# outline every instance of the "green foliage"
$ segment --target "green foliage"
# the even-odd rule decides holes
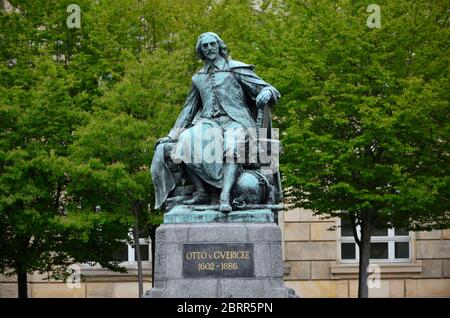
[[[288,116],[284,140],[285,150],[283,170],[290,193],[297,205],[310,208],[319,213],[334,215],[347,210],[361,220],[361,211],[369,211],[388,226],[399,226],[414,229],[446,228],[450,226],[448,213],[449,157],[448,52],[442,48],[447,47],[448,33],[448,12],[444,5],[425,2],[382,2],[382,29],[367,29],[365,22],[365,4],[342,1],[332,4],[320,1],[298,5],[288,2],[294,20],[292,34],[282,45],[297,48],[298,65],[286,69],[298,72],[287,78],[283,77],[282,91],[289,90],[283,112]]]
[[[281,102],[274,110],[274,122],[281,131],[284,153],[281,157],[284,187],[293,203],[330,216],[347,210],[355,215],[370,210],[387,224],[417,229],[449,227],[449,199],[448,8],[441,2],[380,1],[382,29],[368,29],[366,25],[368,1],[263,1],[257,10],[252,1],[236,0],[210,1],[124,0],[76,1],[81,8],[81,29],[68,29],[66,24],[68,0],[9,0],[19,13],[0,12],[0,215],[0,272],[21,269],[57,272],[72,262],[91,261],[120,270],[111,260],[113,253],[128,236],[128,229],[133,226],[133,208],[140,212],[140,225],[153,227],[161,222],[161,211],[154,211],[153,187],[149,173],[155,139],[167,135],[180,111],[190,86],[190,78],[200,64],[195,58],[194,47],[198,35],[206,31],[217,32],[228,44],[232,58],[256,65],[258,74],[278,88],[282,94]]]

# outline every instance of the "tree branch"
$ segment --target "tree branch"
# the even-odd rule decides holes
[[[356,228],[357,224],[356,223],[356,219],[354,214],[350,212],[349,213],[350,218],[352,225],[352,230],[355,241],[360,248],[361,244],[361,241],[358,236],[358,234]]]

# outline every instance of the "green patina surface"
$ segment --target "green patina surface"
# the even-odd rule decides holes
[[[175,207],[170,211],[164,215],[164,224],[200,223],[263,223],[274,222],[274,216],[271,210],[267,209],[261,209],[243,210],[233,211],[227,214],[212,209],[196,210],[192,207],[184,205],[180,205]]]

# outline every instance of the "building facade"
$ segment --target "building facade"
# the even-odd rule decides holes
[[[294,288],[300,297],[357,297],[358,287],[358,251],[351,232],[346,224],[339,219],[322,219],[303,209],[295,209],[280,214],[280,225],[283,231],[284,247],[284,257],[286,266],[285,275],[285,282],[287,286]],[[450,297],[450,230],[443,230],[427,232],[407,232],[394,229],[382,229],[375,231],[372,236],[369,297]]]
[[[302,209],[296,209],[285,212],[280,212],[278,220],[283,234],[283,257],[285,261],[285,285],[293,288],[300,297],[357,298],[358,282],[358,249],[348,225],[345,220],[335,219],[324,219],[313,215],[311,211]],[[427,232],[407,232],[396,229],[377,229],[372,236],[369,297],[399,298],[408,297],[450,297],[450,230],[443,230]],[[36,273],[28,276],[28,292],[30,297],[138,297],[137,276],[134,247],[126,246],[117,255],[128,270],[127,274],[113,273],[98,266],[91,267],[88,263],[73,266],[74,273],[67,283],[49,280],[45,275]],[[151,275],[150,246],[147,239],[141,239],[140,246],[143,259],[144,290],[151,289]],[[17,286],[15,278],[0,277],[0,297],[17,297]]]

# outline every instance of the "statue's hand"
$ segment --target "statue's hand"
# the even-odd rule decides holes
[[[154,148],[156,149],[159,144],[163,144],[166,143],[171,142],[174,140],[170,137],[168,136],[160,138],[156,141]]]
[[[262,107],[268,103],[272,96],[272,93],[269,91],[271,90],[264,90],[258,94],[257,98],[256,99],[256,104],[258,107]]]

